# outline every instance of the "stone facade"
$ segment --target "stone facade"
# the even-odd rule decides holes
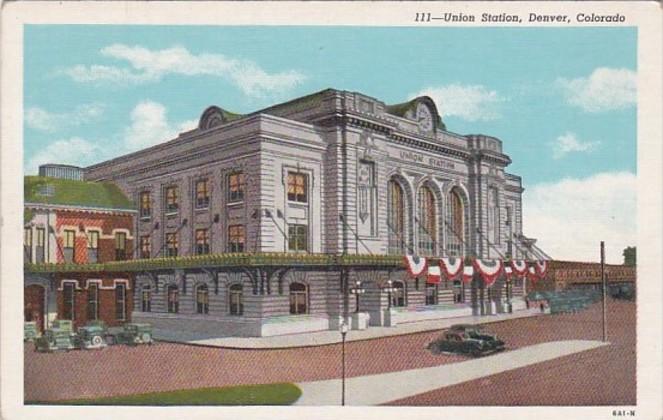
[[[85,168],[86,181],[113,181],[135,202],[139,212],[135,222],[136,259],[234,252],[385,255],[470,256],[481,258],[531,257],[518,240],[522,232],[521,178],[504,171],[511,161],[498,138],[482,135],[461,135],[447,131],[431,98],[421,97],[403,104],[391,105],[359,93],[329,89],[245,115],[232,114],[215,106],[204,111],[198,128],[156,146]],[[503,311],[506,286],[502,278],[489,292],[476,281],[464,285],[443,283],[434,291],[426,289],[425,279],[409,279],[404,270],[368,267],[343,270],[332,267],[322,270],[276,267],[269,271],[195,270],[146,273],[136,276],[137,294],[143,287],[154,296],[150,311],[142,311],[136,298],[135,318],[147,319],[159,326],[244,335],[265,335],[336,328],[344,312],[353,313],[355,300],[348,290],[359,280],[365,292],[360,298],[360,311],[368,324],[379,325],[436,317]],[[403,281],[404,299],[390,309],[388,294],[383,291],[388,281]],[[230,286],[241,285],[243,308],[242,315],[231,314]],[[201,314],[196,304],[196,284],[207,286],[208,309]],[[167,289],[177,287],[179,307],[169,313]],[[305,314],[293,313],[292,300],[306,299]],[[291,284],[304,285],[303,295],[287,291]]]

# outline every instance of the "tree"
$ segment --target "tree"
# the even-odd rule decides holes
[[[632,247],[630,246],[626,248],[625,248],[623,252],[624,261],[624,265],[629,266],[635,266],[636,264],[636,247]]]

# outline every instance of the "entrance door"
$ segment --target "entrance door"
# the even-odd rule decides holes
[[[24,317],[26,322],[35,321],[39,332],[44,332],[45,309],[44,305],[45,299],[45,291],[44,287],[37,285],[31,285],[24,288]]]

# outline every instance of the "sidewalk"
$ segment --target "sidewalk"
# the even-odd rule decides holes
[[[337,331],[330,330],[298,334],[264,337],[230,337],[204,338],[196,337],[195,332],[163,330],[155,329],[153,333],[155,339],[161,341],[225,348],[246,349],[268,349],[317,346],[340,343],[342,339],[341,334]],[[400,324],[393,327],[369,327],[365,330],[350,330],[346,336],[346,341],[352,341],[367,340],[376,338],[409,334],[434,330],[441,330],[449,327],[454,324],[485,324],[513,319],[541,315],[537,307],[512,313],[483,316],[472,316],[449,318]]]
[[[580,340],[570,340],[568,341],[557,341],[538,344],[478,359],[426,368],[357,377],[346,379],[346,405],[365,406],[382,404],[434,390],[542,362],[610,344],[598,341]],[[341,379],[297,383],[303,394],[294,405],[340,405],[341,391]]]

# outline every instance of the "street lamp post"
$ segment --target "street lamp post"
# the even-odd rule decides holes
[[[341,405],[344,406],[345,404],[345,347],[346,335],[348,331],[348,326],[344,319],[340,326],[340,330],[342,337],[342,386]]]
[[[393,284],[392,280],[388,280],[387,283],[387,287],[385,287],[384,286],[383,291],[386,291],[388,295],[388,309],[392,308],[391,307],[392,301],[392,292],[394,291]]]

